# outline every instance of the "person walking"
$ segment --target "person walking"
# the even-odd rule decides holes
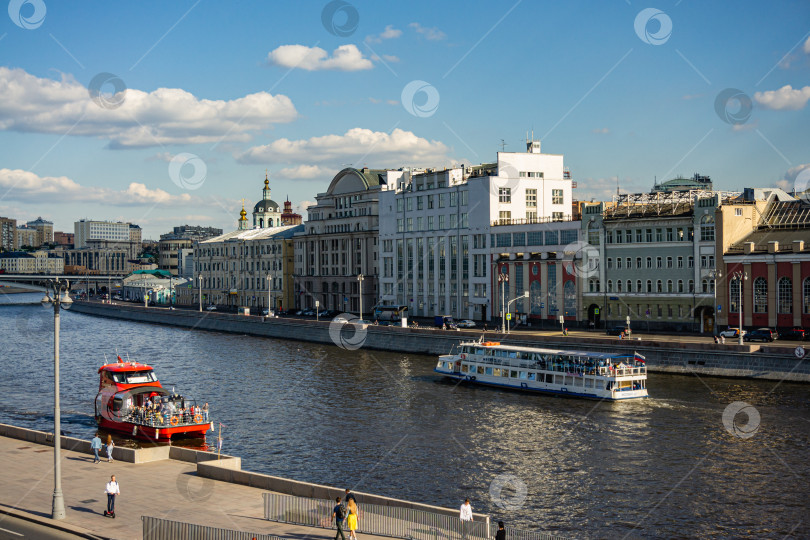
[[[120,488],[118,483],[117,483],[115,475],[112,475],[110,482],[107,483],[105,491],[107,495],[107,510],[105,510],[104,515],[109,517],[115,518],[115,499],[118,494],[120,494]]]
[[[461,538],[466,540],[470,524],[473,520],[472,508],[468,497],[461,506],[460,509],[461,533]]]
[[[352,500],[349,505],[347,521],[349,532],[349,536],[350,540],[357,540],[356,531],[358,524],[357,505]]]
[[[335,522],[337,530],[335,540],[339,537],[343,540],[346,540],[345,536],[343,532],[343,523],[346,518],[346,510],[345,506],[341,502],[341,498],[337,496],[336,501],[336,505],[333,510],[332,517]]]
[[[111,435],[108,434],[108,436],[106,446],[106,450],[108,461],[108,462],[112,462],[113,460],[113,450],[115,445],[112,439]]]
[[[91,448],[94,454],[94,459],[93,463],[99,463],[100,461],[99,455],[99,451],[102,447],[102,442],[97,432],[94,437],[91,441]]]

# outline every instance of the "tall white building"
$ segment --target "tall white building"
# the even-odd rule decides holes
[[[403,174],[399,180],[383,187],[380,196],[380,214],[387,217],[380,220],[380,304],[408,306],[411,316],[451,315],[458,318],[488,320],[499,311],[492,306],[493,247],[490,235],[492,226],[537,224],[571,220],[572,182],[563,164],[563,155],[541,154],[539,141],[529,141],[526,153],[498,152],[496,162],[474,166]]]
[[[88,247],[87,242],[93,240],[103,240],[113,242],[141,242],[141,231],[139,226],[128,223],[121,222],[99,221],[83,219],[74,223],[74,247],[77,249]]]

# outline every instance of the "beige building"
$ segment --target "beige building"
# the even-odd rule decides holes
[[[320,308],[341,311],[358,312],[360,300],[358,275],[363,274],[362,288],[364,309],[369,310],[375,305],[378,297],[378,265],[379,201],[381,185],[388,183],[391,176],[402,177],[402,171],[395,171],[347,168],[340,171],[332,180],[326,192],[316,195],[317,204],[308,208],[308,218],[304,226],[306,232],[295,236],[295,308],[314,308],[317,300]]]
[[[37,219],[26,223],[26,227],[35,229],[37,232],[36,245],[40,246],[47,243],[49,244],[54,242],[53,222],[48,221],[39,216]]]
[[[15,249],[20,249],[24,247],[39,247],[38,238],[38,231],[33,228],[25,226],[18,226],[16,230],[16,245]]]
[[[234,231],[220,236],[199,242],[195,246],[193,256],[196,277],[188,286],[177,289],[177,300],[178,304],[195,305],[200,301],[200,293],[204,305],[215,305],[221,308],[249,307],[259,311],[270,306],[274,309],[290,309],[294,304],[292,281],[293,265],[293,236],[303,230],[303,225],[297,225]]]
[[[135,267],[131,261],[130,252],[124,249],[104,248],[87,248],[82,249],[73,249],[64,251],[64,265],[72,267],[83,267],[85,271],[91,274],[114,275],[128,275]]]
[[[26,252],[10,252],[0,253],[0,270],[4,270],[7,274],[62,274],[64,270],[64,260],[59,256],[44,250],[41,250],[30,253]]]
[[[182,225],[184,226],[175,227],[171,233],[161,234],[158,246],[158,267],[162,270],[170,271],[175,276],[179,274],[179,252],[182,250],[188,250],[192,248],[195,242],[222,235],[223,231],[217,228],[196,226]]]
[[[4,217],[0,217],[0,249],[7,251],[12,251],[18,248],[16,237],[16,220],[14,219]]]

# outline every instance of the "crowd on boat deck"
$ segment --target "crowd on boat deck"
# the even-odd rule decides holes
[[[167,396],[156,396],[144,398],[143,405],[136,405],[126,412],[124,421],[151,426],[162,425],[197,424],[209,422],[209,407],[207,403],[200,407],[193,403],[186,403],[185,397],[175,394]]]

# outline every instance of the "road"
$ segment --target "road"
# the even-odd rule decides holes
[[[41,539],[55,540],[74,539],[82,537],[70,533],[50,528],[46,526],[18,518],[10,515],[0,514],[0,540]]]

